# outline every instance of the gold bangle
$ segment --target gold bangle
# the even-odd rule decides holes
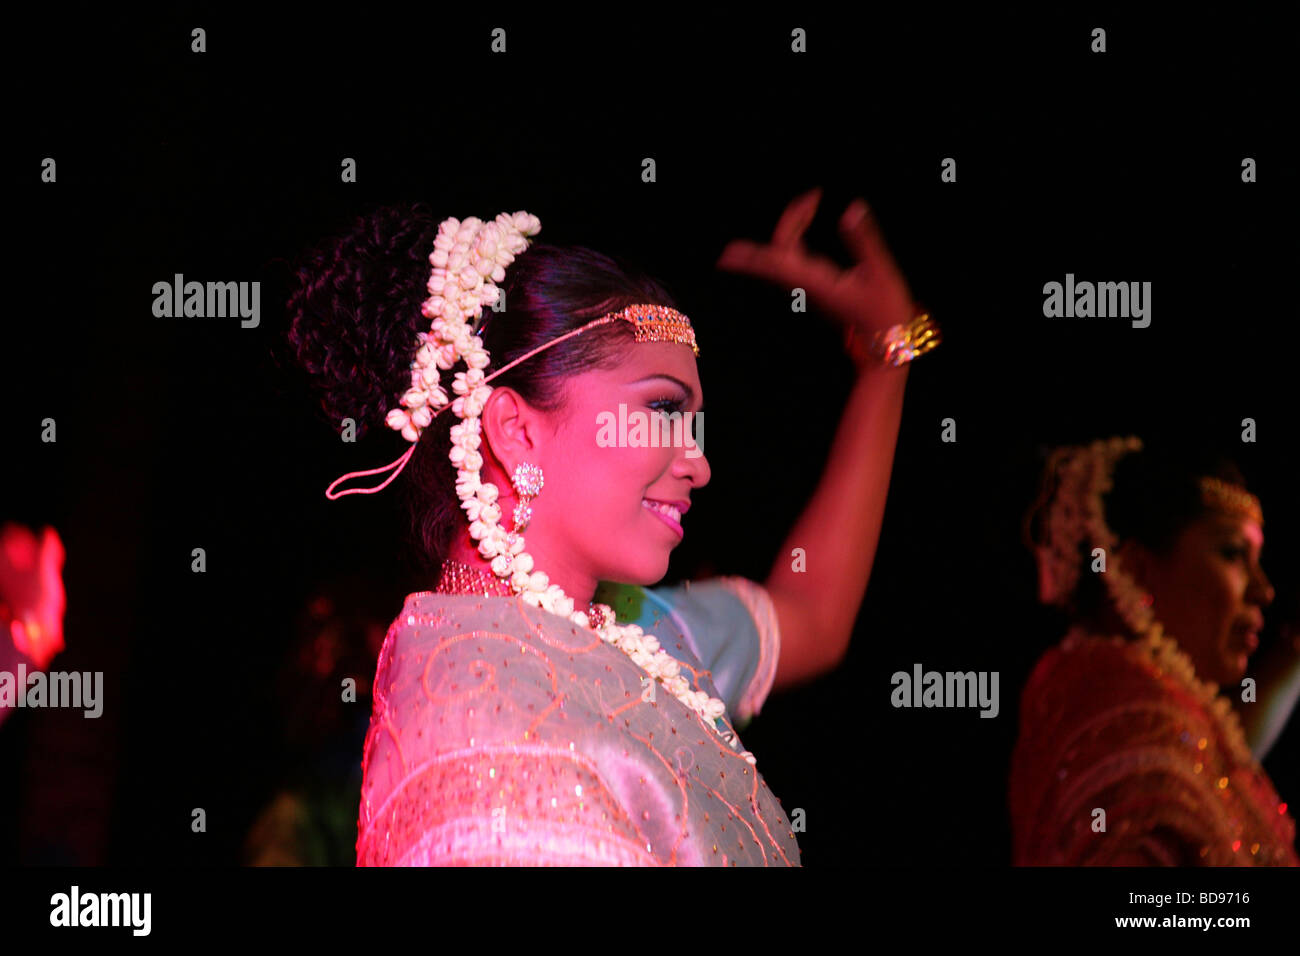
[[[898,324],[877,332],[868,345],[856,339],[856,328],[851,325],[846,336],[845,345],[854,361],[860,366],[869,361],[875,361],[888,366],[897,367],[907,363],[937,347],[942,341],[940,330],[926,311],[922,311],[906,324]]]

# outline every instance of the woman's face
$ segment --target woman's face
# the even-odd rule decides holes
[[[710,481],[710,468],[697,442],[702,440],[702,392],[694,353],[687,345],[663,342],[632,344],[621,366],[582,373],[569,381],[567,405],[535,431],[528,448],[504,442],[492,441],[494,451],[501,444],[506,462],[532,461],[544,470],[544,489],[532,502],[533,516],[525,534],[526,549],[539,569],[577,601],[587,601],[599,580],[648,585],[659,582],[667,572],[670,553],[683,538],[681,514],[662,516],[650,508],[646,500],[677,505],[682,513],[690,505],[693,491]],[[507,479],[501,488],[509,503],[502,509],[501,524],[513,528],[514,498]],[[664,416],[681,412],[664,439]],[[485,411],[485,428],[492,437],[491,412]],[[645,427],[636,431],[638,418]]]
[[[1181,533],[1171,555],[1156,557],[1147,552],[1139,579],[1152,595],[1154,616],[1191,657],[1198,677],[1221,685],[1238,684],[1246,671],[1248,657],[1258,647],[1258,635],[1263,625],[1263,608],[1272,602],[1275,592],[1259,564],[1263,540],[1261,526],[1247,518],[1214,512],[1193,522]]]

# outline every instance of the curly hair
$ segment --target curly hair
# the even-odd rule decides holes
[[[352,228],[309,251],[294,268],[296,282],[288,300],[288,338],[293,354],[320,395],[323,417],[336,430],[347,417],[354,421],[358,438],[380,423],[408,388],[418,332],[428,331],[429,321],[421,312],[431,268],[428,260],[440,224],[425,203],[385,207],[357,218]],[[601,315],[640,303],[680,308],[664,286],[616,257],[578,246],[566,247],[534,242],[506,268],[500,312],[486,308],[479,332],[492,360],[487,372]],[[436,568],[450,551],[456,533],[469,534],[455,491],[456,470],[449,459],[451,427],[460,420],[447,411],[424,429],[403,475],[403,498],[410,517],[411,543],[424,572]],[[609,323],[547,349],[493,380],[492,387],[510,387],[541,412],[560,413],[568,406],[567,382],[577,373],[619,365],[634,337],[627,323]]]

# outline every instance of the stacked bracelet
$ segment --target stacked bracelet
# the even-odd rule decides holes
[[[851,325],[846,332],[845,345],[850,355],[859,366],[875,361],[893,367],[901,366],[934,349],[942,342],[940,331],[927,312],[922,311],[906,324],[898,324],[877,332],[868,344],[857,337],[857,328]]]

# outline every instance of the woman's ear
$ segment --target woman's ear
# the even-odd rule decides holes
[[[501,387],[493,390],[481,414],[482,434],[484,438],[480,451],[490,444],[492,454],[497,461],[522,461],[536,455],[537,435],[540,429],[540,416],[523,399],[516,391],[508,387]]]
[[[1143,590],[1150,591],[1153,555],[1149,549],[1134,539],[1129,538],[1122,541],[1115,549],[1115,555],[1119,557],[1122,568],[1126,571]]]

